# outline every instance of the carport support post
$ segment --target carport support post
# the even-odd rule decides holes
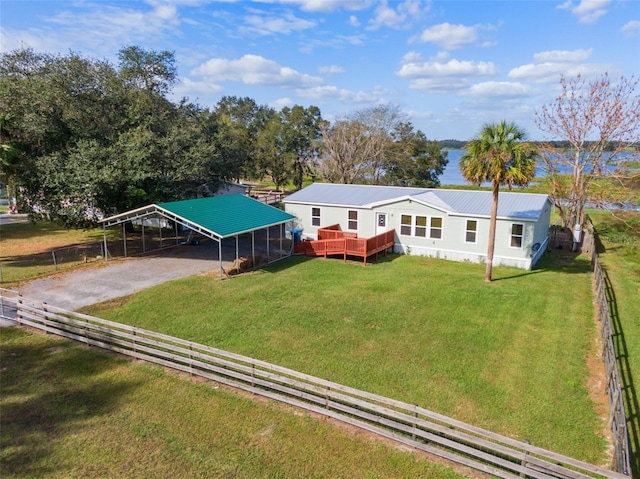
[[[269,232],[270,234],[270,229],[268,226],[267,231],[267,246],[266,250],[267,252],[267,256],[266,263],[269,263],[269,253],[270,237]]]
[[[146,251],[145,236],[145,229],[144,225],[145,221],[145,218],[142,218],[141,222],[142,228],[142,241],[143,253],[147,252]]]
[[[106,262],[108,258],[107,246],[106,229],[106,226],[104,222],[103,225],[103,236],[104,252],[104,256]]]
[[[124,223],[122,224],[123,236],[123,247],[124,257],[127,257],[127,247],[126,228],[126,223]]]
[[[236,244],[235,253],[236,272],[239,274],[240,272],[239,263],[238,258],[239,260],[239,237],[237,234],[235,237]]]
[[[223,274],[222,257],[222,244],[221,246],[222,239],[218,237],[219,260],[220,276],[220,280],[224,279],[223,278]]]
[[[160,248],[161,250],[163,246],[162,227],[162,218],[160,218],[158,219],[159,231],[160,244]]]
[[[176,247],[179,243],[178,236],[178,224],[175,220],[174,222],[175,237],[176,243]]]
[[[255,232],[253,231],[251,232],[252,238],[252,268],[255,268]]]

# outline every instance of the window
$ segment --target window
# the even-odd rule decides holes
[[[314,226],[318,226],[318,228],[321,224],[320,213],[320,208],[312,208],[312,225]]]
[[[415,219],[415,236],[418,237],[426,237],[427,216],[416,216]]]
[[[412,225],[412,217],[409,215],[401,215],[401,225],[400,234],[409,236],[411,235]]]
[[[512,224],[511,233],[511,241],[510,246],[516,248],[522,248],[523,238],[523,228],[524,228],[523,224]]]
[[[467,220],[466,225],[466,232],[465,241],[469,243],[476,243],[477,224],[477,220]]]
[[[430,236],[428,237],[435,239],[441,239],[442,237],[442,218],[438,217],[432,217],[430,223]]]
[[[348,210],[348,229],[351,230],[357,230],[358,228],[358,212],[354,210],[350,210],[349,212]]]

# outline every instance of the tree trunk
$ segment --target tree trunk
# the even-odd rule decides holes
[[[489,237],[486,268],[484,282],[492,282],[492,269],[495,244],[495,237],[498,205],[499,185],[498,181],[493,181],[492,200],[492,205],[490,222]]]

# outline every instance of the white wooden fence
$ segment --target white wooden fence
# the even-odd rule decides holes
[[[629,479],[627,475],[621,474],[466,424],[420,407],[345,386],[265,362],[170,336],[69,311],[21,297],[4,289],[0,295],[0,313],[11,311],[17,323],[115,352],[195,375],[336,419],[417,449],[484,472],[498,477],[518,479],[523,478],[606,478]]]

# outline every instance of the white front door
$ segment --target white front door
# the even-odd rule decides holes
[[[382,234],[383,233],[387,231],[387,213],[383,213],[377,212],[376,215],[376,235]]]

